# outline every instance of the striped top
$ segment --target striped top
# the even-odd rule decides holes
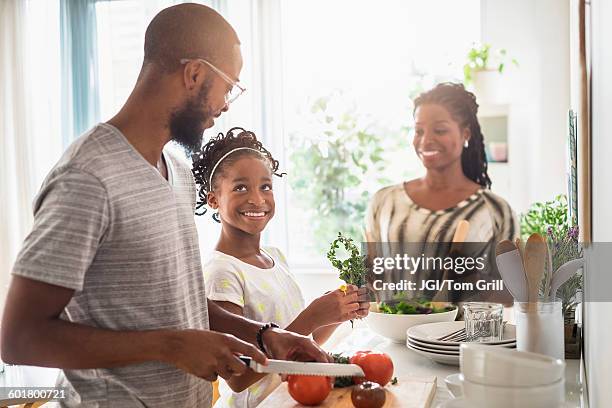
[[[517,221],[511,208],[506,201],[489,190],[481,189],[453,207],[442,210],[434,211],[419,206],[413,202],[406,192],[403,184],[386,187],[378,191],[371,200],[366,219],[366,225],[369,241],[376,242],[451,242],[457,226],[462,219],[470,222],[470,229],[466,241],[477,242],[484,242],[494,239],[512,239],[518,235],[519,231]]]
[[[519,225],[512,209],[506,201],[489,190],[481,189],[466,199],[447,209],[434,211],[419,206],[407,195],[403,183],[386,187],[376,192],[370,203],[366,217],[366,241],[378,243],[377,256],[391,256],[404,248],[410,247],[410,252],[423,253],[430,256],[446,256],[449,247],[443,243],[451,243],[459,221],[466,220],[471,224],[465,242],[482,243],[469,248],[477,248],[477,253],[470,253],[471,256],[480,256],[486,254],[494,254],[496,244],[500,241],[506,239],[512,240],[519,235]],[[395,274],[392,279],[401,279],[406,277]],[[412,276],[414,280],[425,276]],[[427,276],[427,278],[439,278],[439,276]],[[391,244],[399,243],[404,245]]]
[[[62,314],[62,319],[88,326],[119,331],[165,329],[208,329],[208,313],[194,214],[196,192],[189,165],[166,148],[163,153],[169,173],[168,182],[140,155],[117,129],[107,124],[99,124],[71,145],[47,177],[34,203],[34,227],[26,240],[15,264],[13,274],[75,290],[74,295]],[[211,384],[170,365],[154,361],[121,367],[62,371],[57,384],[67,389],[67,398],[61,401],[62,406],[111,407],[210,407],[212,392]]]

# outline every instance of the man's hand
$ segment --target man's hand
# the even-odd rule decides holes
[[[236,354],[247,355],[262,364],[266,364],[267,358],[256,346],[227,334],[202,330],[174,330],[116,331],[69,322],[60,318],[61,313],[72,298],[74,290],[41,282],[14,275],[5,306],[2,324],[2,359],[13,364],[30,365],[68,369],[112,368],[153,361],[161,361],[175,366],[188,372],[211,381],[220,375],[225,378],[246,372],[247,366],[237,358]],[[252,322],[246,327],[251,327],[253,340],[259,324]]]
[[[284,330],[275,328],[272,328],[265,331],[262,338],[265,347],[270,357],[274,359],[301,361],[333,362],[333,358],[320,348],[311,338]]]
[[[242,375],[247,371],[247,367],[236,355],[243,355],[248,356],[262,364],[267,364],[267,357],[254,346],[231,335],[211,331],[193,330],[172,331],[165,340],[164,360],[187,372],[212,382],[216,380],[218,375],[227,380],[234,375]]]

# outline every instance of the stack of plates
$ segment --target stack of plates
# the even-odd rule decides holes
[[[462,342],[444,341],[437,340],[441,337],[461,329],[465,326],[465,322],[461,321],[454,321],[452,322],[442,322],[425,324],[411,327],[407,331],[407,347],[415,352],[440,363],[454,365],[459,365],[459,348]],[[480,343],[498,347],[516,348],[516,330],[514,325],[506,324],[504,329],[503,340],[494,342]]]

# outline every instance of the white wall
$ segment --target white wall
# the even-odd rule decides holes
[[[493,48],[505,48],[510,56],[515,57],[519,63],[519,68],[509,67],[504,75],[508,96],[509,112],[509,168],[501,174],[509,177],[509,196],[505,197],[517,212],[522,212],[534,201],[550,200],[557,194],[566,192],[565,172],[567,113],[570,105],[569,22],[569,0],[482,0],[482,42],[491,44]],[[497,175],[494,168],[492,178]],[[495,192],[495,178],[493,188]]]
[[[612,37],[612,26],[609,22],[612,18],[612,3],[608,0],[591,0],[592,38],[592,178],[592,210],[593,240],[597,242],[612,242],[612,214],[610,210],[612,195],[609,178],[612,173],[612,162],[609,157],[612,147],[612,116],[609,112],[612,108],[612,51],[607,40]],[[609,340],[612,336],[612,303],[585,303],[585,353],[589,398],[589,406],[594,407],[612,407],[612,392],[608,389],[612,379],[612,345]],[[603,259],[603,254],[598,254],[598,264],[588,263],[585,278],[585,292],[588,298],[589,289],[598,284],[598,274],[609,274],[612,263],[612,254],[606,254],[608,259]]]

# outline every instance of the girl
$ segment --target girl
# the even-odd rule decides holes
[[[220,134],[211,140],[194,157],[193,170],[200,200],[198,208],[207,205],[218,212],[213,218],[222,223],[222,230],[214,252],[204,265],[207,297],[229,311],[256,320],[274,322],[285,329],[306,335],[311,335],[320,345],[327,340],[339,324],[348,320],[367,315],[369,306],[366,290],[350,286],[346,291],[336,290],[327,293],[316,299],[306,307],[300,290],[289,270],[286,259],[277,248],[261,248],[260,243],[261,233],[274,214],[275,207],[272,176],[283,176],[278,173],[279,163],[252,133],[241,128],[232,128],[226,135]],[[221,382],[219,405],[234,407],[254,407],[280,384],[280,376],[251,373],[228,380],[233,393]]]

